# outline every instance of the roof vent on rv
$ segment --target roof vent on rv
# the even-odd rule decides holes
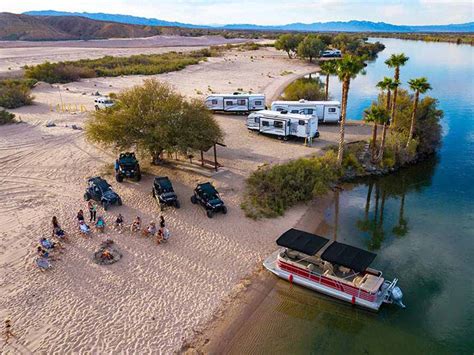
[[[307,101],[305,99],[301,99],[300,98],[299,103],[304,103]]]

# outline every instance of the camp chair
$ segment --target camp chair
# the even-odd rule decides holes
[[[47,258],[41,257],[37,257],[35,261],[38,268],[43,271],[46,270],[51,269],[52,267],[52,265]]]

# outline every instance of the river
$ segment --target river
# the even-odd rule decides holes
[[[434,89],[427,94],[439,99],[439,106],[445,113],[443,120],[443,143],[438,155],[433,159],[390,176],[360,182],[335,195],[335,203],[326,211],[324,223],[315,232],[345,243],[372,250],[378,254],[372,266],[382,270],[387,278],[397,277],[404,294],[405,310],[391,305],[384,305],[379,313],[373,313],[347,305],[281,280],[238,332],[230,344],[230,352],[238,354],[304,354],[308,353],[339,354],[343,353],[358,354],[398,353],[415,354],[473,354],[474,347],[474,46],[392,39],[379,39],[387,46],[375,61],[368,63],[365,75],[357,77],[351,84],[348,107],[348,118],[361,119],[363,111],[379,95],[375,84],[385,76],[392,76],[393,72],[383,62],[393,53],[405,53],[410,59],[401,70],[401,79],[404,89],[408,79],[426,76]],[[340,99],[340,82],[331,77],[330,92],[333,98]]]

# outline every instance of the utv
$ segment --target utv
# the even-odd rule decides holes
[[[122,182],[124,178],[133,178],[137,181],[140,181],[141,175],[139,163],[134,153],[126,152],[128,153],[121,153],[118,160],[117,158],[115,169],[116,171],[115,177],[117,182]]]
[[[194,191],[194,193],[191,197],[191,203],[195,204],[199,203],[206,209],[207,217],[212,218],[215,212],[221,212],[226,215],[227,209],[220,197],[217,191],[210,182],[198,184]]]
[[[152,190],[152,194],[160,206],[160,210],[163,210],[164,206],[173,206],[180,209],[180,204],[178,200],[177,196],[170,181],[168,177],[155,177]]]
[[[88,180],[88,186],[84,195],[84,198],[87,202],[91,199],[101,203],[102,207],[107,211],[108,206],[113,204],[122,205],[122,201],[118,194],[112,190],[111,186],[105,180],[100,177],[93,177]]]

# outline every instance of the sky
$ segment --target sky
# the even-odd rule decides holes
[[[32,10],[51,10],[77,12],[100,12],[114,14],[123,14],[196,24],[218,24],[249,23],[263,25],[278,25],[296,22],[306,23],[336,21],[363,20],[404,25],[428,25],[473,22],[474,18],[474,0],[308,0],[82,0],[78,1],[64,0],[0,0],[0,11],[19,13]]]

